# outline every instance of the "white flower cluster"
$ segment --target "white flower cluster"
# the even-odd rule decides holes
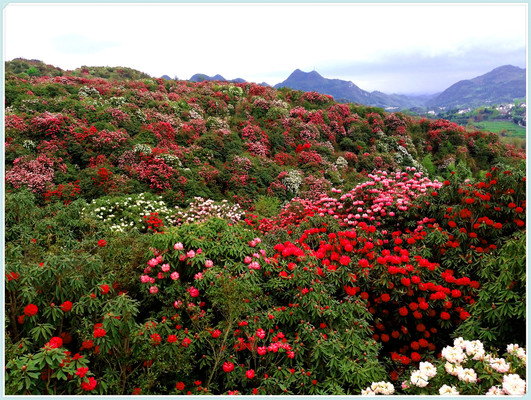
[[[440,395],[445,396],[452,396],[461,394],[458,391],[455,386],[449,386],[445,384],[444,384],[439,390]]]
[[[502,387],[504,392],[509,395],[524,395],[526,392],[526,381],[520,378],[521,377],[517,374],[504,375]]]
[[[83,86],[83,87],[79,89],[78,95],[84,97],[94,97],[98,98],[101,97],[101,96],[98,90],[94,88],[91,88],[87,86]]]
[[[368,396],[381,394],[384,395],[390,395],[394,393],[395,389],[392,383],[382,381],[380,382],[373,382],[370,387],[367,388],[360,393],[363,395],[370,395]]]
[[[165,223],[175,223],[171,216],[171,211],[160,197],[150,194],[141,193],[137,196],[124,196],[112,198],[102,198],[93,200],[87,207],[83,208],[82,213],[83,217],[89,217],[97,219],[107,225],[111,231],[119,233],[129,231],[133,229],[141,229],[144,225],[144,217],[148,217],[153,213],[158,213],[158,217]]]
[[[302,185],[302,174],[300,171],[296,170],[290,170],[287,176],[283,178],[283,183],[288,191],[294,194],[295,197],[297,197],[299,193],[301,185]]]
[[[454,340],[454,345],[443,348],[441,352],[442,359],[446,361],[445,365],[445,369],[448,374],[455,376],[461,381],[465,383],[476,383],[478,379],[476,371],[472,368],[466,368],[462,365],[470,359],[476,361],[482,361],[486,369],[490,368],[499,373],[504,374],[511,371],[511,363],[503,358],[496,357],[492,354],[486,353],[482,342],[478,340],[469,341],[459,337]],[[498,386],[492,386],[485,395],[518,395],[525,394],[526,388],[526,381],[520,378],[518,374],[503,375],[503,380],[502,387]],[[511,344],[507,346],[507,352],[512,355],[523,361],[524,365],[526,360],[526,351],[517,344]],[[450,395],[454,388],[445,385],[440,390],[440,394]]]
[[[23,147],[28,150],[33,151],[34,151],[37,149],[37,145],[31,140],[25,140],[23,143]]]
[[[160,154],[155,157],[156,159],[160,159],[164,160],[166,164],[174,168],[181,167],[182,167],[182,164],[180,160],[177,156],[169,154]]]
[[[507,352],[510,354],[514,355],[518,358],[525,362],[526,362],[526,352],[524,348],[522,348],[517,344],[509,344],[507,347]]]
[[[136,144],[133,148],[133,152],[139,154],[141,153],[146,154],[151,154],[152,152],[152,150],[150,146],[146,144]]]
[[[190,118],[192,119],[196,119],[200,120],[203,119],[202,115],[196,110],[195,109],[191,109],[189,112]]]
[[[119,107],[125,104],[126,102],[126,98],[122,96],[118,97],[112,97],[106,100],[106,104],[107,103],[113,107]]]
[[[427,386],[429,382],[429,379],[433,378],[437,374],[437,370],[435,366],[428,362],[421,362],[419,365],[419,369],[412,372],[410,379],[410,382],[414,385],[422,388]]]
[[[344,157],[340,156],[339,156],[336,161],[335,164],[336,165],[338,169],[344,169],[348,166],[348,162],[347,161]]]
[[[238,222],[245,213],[243,212],[238,204],[231,204],[224,200],[217,203],[210,199],[205,200],[201,197],[194,197],[194,201],[192,202],[187,210],[179,210],[173,217],[176,225],[179,225],[191,223],[200,223],[214,217],[224,219],[233,222]]]
[[[212,117],[212,116],[208,118],[207,123],[207,127],[209,127],[212,129],[229,129],[230,127],[227,120],[219,117]]]

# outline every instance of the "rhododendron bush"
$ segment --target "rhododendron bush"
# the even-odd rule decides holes
[[[311,395],[526,394],[526,198],[525,155],[501,143],[495,134],[471,131],[443,120],[422,120],[361,105],[336,103],[330,96],[242,83],[212,81],[196,82],[155,79],[124,79],[132,73],[123,70],[116,82],[97,76],[99,69],[83,69],[55,76],[6,75],[5,168],[5,388],[8,395]]]

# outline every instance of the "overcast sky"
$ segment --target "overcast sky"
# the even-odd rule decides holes
[[[4,61],[19,57],[41,60],[64,69],[73,69],[83,66],[122,66],[137,69],[154,77],[165,75],[188,80],[195,72],[210,75],[221,74],[227,79],[242,78],[248,81],[276,84],[283,81],[297,68],[308,72],[314,69],[325,77],[348,80],[368,91],[378,90],[388,93],[432,93],[441,91],[459,80],[474,78],[502,65],[510,64],[526,68],[527,4],[355,4],[177,4],[154,5],[9,4],[4,10]]]

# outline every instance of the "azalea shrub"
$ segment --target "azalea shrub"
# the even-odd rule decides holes
[[[418,119],[368,106],[336,103],[329,95],[260,86],[254,83],[198,82],[156,79],[128,69],[82,68],[68,73],[32,60],[11,68],[6,76],[5,145],[5,388],[8,395],[316,395],[525,394],[526,300],[526,184],[524,152],[505,145],[492,133],[471,131],[444,120]],[[26,73],[33,65],[39,73]]]

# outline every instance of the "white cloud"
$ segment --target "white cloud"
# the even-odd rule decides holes
[[[37,4],[9,4],[5,9],[5,60],[18,57],[35,58],[68,69],[86,65],[128,66],[155,76],[168,75],[186,79],[198,71],[209,75],[220,74],[230,79],[239,77],[252,81],[274,84],[283,80],[296,68],[307,70],[329,68],[331,64],[339,66],[347,65],[384,63],[393,54],[413,54],[431,58],[462,56],[481,46],[501,50],[526,48],[527,4],[340,4],[239,4],[235,5],[213,4],[129,4],[123,5],[75,4],[38,5]],[[352,72],[349,79],[357,83]]]

